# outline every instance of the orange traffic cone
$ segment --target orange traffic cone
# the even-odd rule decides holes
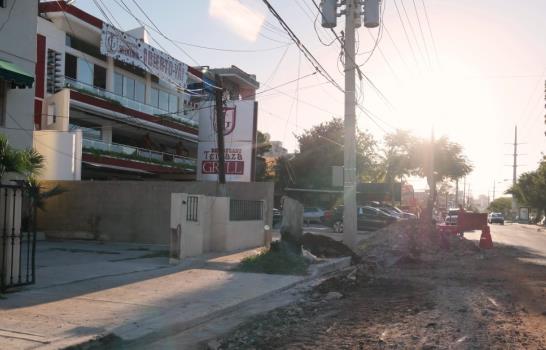
[[[490,227],[487,225],[482,228],[482,233],[480,238],[479,247],[482,249],[489,249],[493,248],[493,244],[492,239],[490,232]]]

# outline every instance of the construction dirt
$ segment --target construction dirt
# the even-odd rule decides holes
[[[532,253],[516,248],[497,245],[493,250],[480,251],[472,241],[450,237],[444,242],[433,236],[423,237],[415,223],[405,223],[372,235],[360,245],[359,251],[362,261],[351,270],[341,275],[324,280],[298,303],[272,311],[247,322],[219,341],[220,349],[546,349],[546,266],[525,262],[533,258]]]

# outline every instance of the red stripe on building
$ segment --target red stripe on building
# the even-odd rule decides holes
[[[42,107],[43,103],[40,99],[35,99],[34,102],[34,119],[35,129],[37,130],[41,130],[42,120]]]
[[[71,5],[67,5],[64,1],[51,1],[47,2],[43,2],[39,4],[39,13],[58,12],[63,12],[68,13],[82,20],[87,23],[96,27],[102,30],[103,21],[98,18],[87,13],[76,7]]]
[[[37,37],[37,59],[35,67],[35,96],[39,98],[44,98],[45,90],[44,92],[45,80],[45,73],[46,67],[45,69],[46,59],[46,37],[42,35],[38,34]]]

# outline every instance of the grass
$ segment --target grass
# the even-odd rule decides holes
[[[303,256],[282,250],[265,250],[256,255],[244,258],[236,269],[237,271],[257,273],[276,274],[299,275],[303,275],[307,274],[308,263]]]

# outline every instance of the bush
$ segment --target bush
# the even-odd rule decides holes
[[[265,250],[256,255],[244,258],[239,265],[237,269],[238,271],[258,273],[275,274],[302,275],[307,274],[308,262],[302,255],[295,254],[284,249],[279,250]]]

